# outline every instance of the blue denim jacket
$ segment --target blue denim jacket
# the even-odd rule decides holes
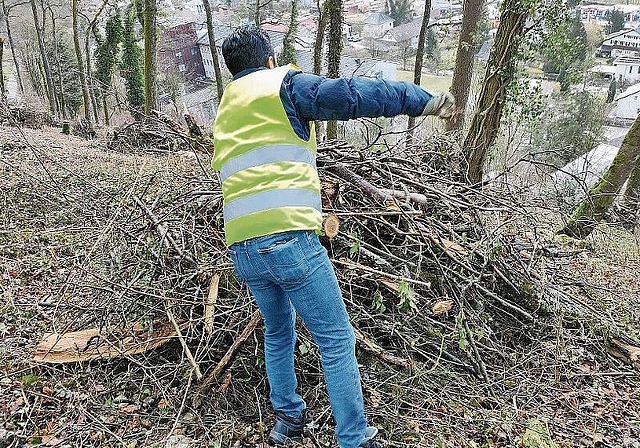
[[[316,120],[346,120],[363,117],[391,117],[399,115],[419,116],[432,96],[425,90],[412,83],[360,77],[330,79],[325,77],[294,70],[290,70],[283,82],[280,93],[281,100],[293,128],[298,136],[305,140],[309,139],[309,122]],[[235,75],[236,79],[266,67],[245,70]]]

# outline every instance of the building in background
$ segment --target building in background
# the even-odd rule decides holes
[[[640,33],[638,29],[625,29],[609,35],[604,40],[598,49],[599,56],[604,57],[610,57],[614,58],[620,56],[636,56],[640,55]]]
[[[640,57],[636,56],[620,56],[614,60],[613,65],[615,69],[616,77],[616,81],[619,83],[635,83],[640,81]]]
[[[640,112],[640,83],[636,83],[617,96],[614,100],[615,106],[611,114],[612,118],[616,119],[635,120]]]
[[[205,71],[202,61],[202,57],[198,43],[198,29],[202,26],[198,22],[192,19],[186,19],[186,21],[177,21],[177,23],[165,23],[161,28],[158,50],[158,70],[165,71],[172,66],[183,76],[186,81],[192,81],[205,77]]]

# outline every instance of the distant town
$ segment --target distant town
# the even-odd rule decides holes
[[[389,79],[411,79],[402,74],[412,69],[425,2],[414,1],[408,17],[400,24],[394,25],[394,20],[387,12],[386,2],[382,0],[349,0],[344,2],[344,47],[341,65],[341,76],[383,77]],[[158,4],[163,16],[158,19],[160,29],[158,63],[159,69],[180,76],[185,86],[182,100],[186,108],[197,118],[207,124],[214,119],[217,100],[214,89],[209,88],[214,76],[213,59],[208,37],[203,0],[163,0]],[[583,4],[574,11],[590,34],[595,50],[590,74],[603,80],[616,80],[619,89],[612,118],[634,119],[640,110],[640,5],[625,4]],[[444,25],[435,28],[438,34],[439,60],[426,60],[423,69],[443,78],[445,87],[452,66],[462,14],[462,3],[458,0],[432,0],[429,23],[438,22]],[[255,2],[231,0],[221,3],[211,3],[217,54],[222,62],[220,45],[233,29],[241,24],[255,21]],[[318,11],[316,2],[303,0],[298,3],[297,32],[295,40],[296,64],[302,71],[312,71],[312,55],[317,26]],[[269,33],[276,55],[282,50],[284,37],[289,27],[291,2],[271,2],[261,5],[260,26]],[[477,59],[482,64],[488,60],[492,40],[499,22],[500,0],[491,0],[485,4],[486,38],[478,48]],[[623,17],[622,29],[606,34],[613,12]],[[221,67],[226,80],[231,78],[221,61]],[[167,102],[166,96],[160,92],[160,103]],[[606,90],[601,81],[601,91]]]

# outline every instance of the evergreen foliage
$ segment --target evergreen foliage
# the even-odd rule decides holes
[[[295,50],[295,39],[298,29],[297,25],[298,9],[297,0],[292,0],[291,5],[291,16],[289,26],[283,40],[283,49],[278,58],[278,63],[281,65],[290,64],[288,63],[297,64],[297,58]]]
[[[120,71],[125,81],[128,102],[133,116],[137,119],[141,118],[143,108],[145,103],[144,88],[144,82],[142,62],[142,50],[138,45],[134,28],[135,20],[134,12],[130,9],[127,14],[124,26],[122,59],[120,67]]]
[[[576,81],[576,77],[582,72],[582,67],[586,59],[589,46],[586,31],[580,19],[576,17],[572,17],[558,26],[554,32],[545,39],[545,45],[543,49],[543,56],[544,62],[543,69],[545,73],[555,73],[563,76],[567,83]]]
[[[425,44],[425,55],[429,58],[433,58],[437,52],[438,46],[437,36],[433,28],[428,29]]]
[[[624,12],[616,9],[612,9],[607,15],[607,19],[608,23],[607,22],[606,28],[609,34],[617,32],[624,29],[625,23],[625,16]]]
[[[131,4],[129,8],[133,8],[135,11],[135,16],[137,19],[140,26],[144,27],[144,6],[145,0],[132,0]]]
[[[96,34],[97,45],[95,53],[96,64],[94,76],[99,82],[100,93],[104,94],[110,87],[113,74],[118,61],[118,57],[120,52],[120,44],[122,43],[124,30],[120,11],[117,8],[114,13],[107,20],[105,30],[106,36],[102,37],[97,31]]]
[[[560,167],[595,148],[602,140],[602,131],[605,115],[604,100],[588,92],[578,92],[565,99],[556,99],[559,103],[556,107],[552,107],[539,118],[532,134],[532,152],[542,155],[543,162]]]
[[[398,26],[405,23],[411,21],[412,15],[412,4],[411,0],[387,0],[387,12],[390,17],[394,19],[394,26]]]
[[[440,50],[437,35],[434,28],[429,28],[426,35],[425,40],[425,55],[428,61],[436,68],[439,64],[441,60],[440,54]]]

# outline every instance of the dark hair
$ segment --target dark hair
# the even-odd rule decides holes
[[[222,42],[222,53],[227,67],[231,73],[233,75],[250,68],[262,67],[266,65],[269,56],[274,56],[274,52],[268,34],[263,30],[253,25],[246,25],[237,28]]]

